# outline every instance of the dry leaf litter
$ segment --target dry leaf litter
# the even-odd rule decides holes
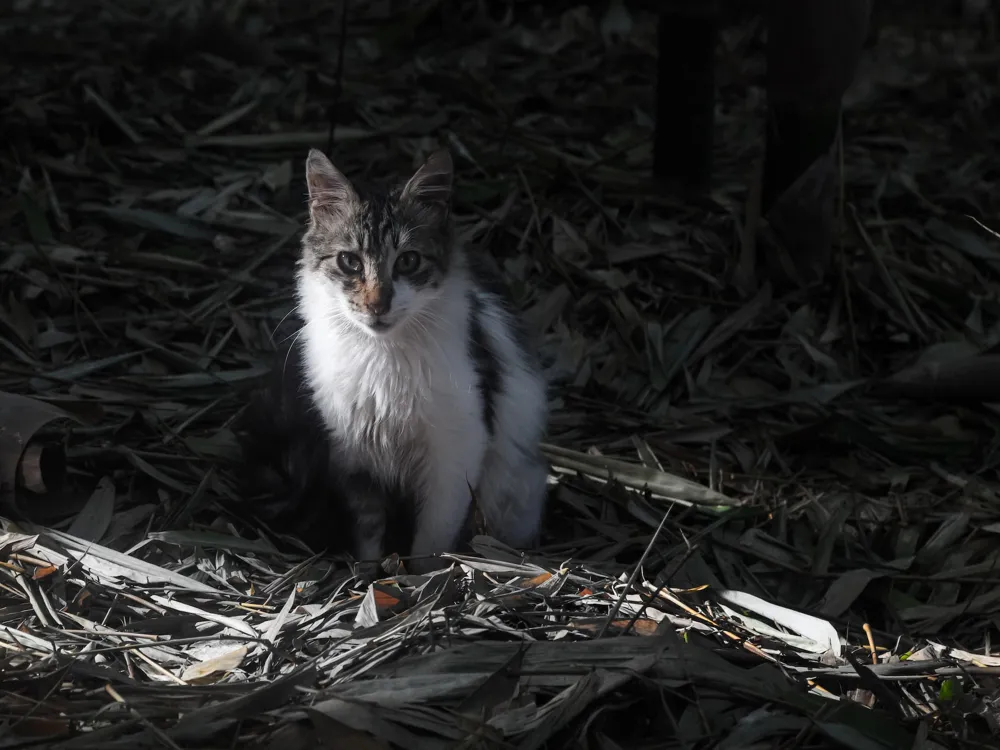
[[[753,269],[754,234],[743,231],[743,208],[760,147],[762,57],[755,25],[732,26],[722,37],[715,189],[703,200],[672,198],[648,180],[656,25],[631,3],[538,9],[522,2],[504,19],[471,3],[353,3],[340,87],[335,76],[341,13],[338,3],[225,3],[217,25],[184,32],[200,5],[21,0],[0,22],[3,149],[0,162],[0,481],[31,522],[4,519],[0,548],[0,747],[68,748],[348,747],[355,748],[987,748],[997,743],[1000,599],[997,366],[991,353],[1000,339],[998,193],[994,188],[999,53],[983,23],[883,19],[850,96],[840,228],[832,273],[822,287],[801,291]],[[425,578],[400,573],[361,587],[344,561],[302,550],[236,509],[233,419],[270,361],[273,331],[292,305],[291,275],[304,212],[302,162],[308,146],[326,147],[330,114],[337,120],[332,156],[345,173],[383,177],[405,172],[440,138],[456,154],[458,232],[497,259],[540,342],[555,389],[550,445],[554,491],[544,547],[523,554],[478,535],[474,555],[451,555],[451,568]]]

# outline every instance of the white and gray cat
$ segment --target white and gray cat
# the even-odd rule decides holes
[[[448,151],[435,151],[406,184],[387,191],[364,191],[354,185],[319,150],[311,150],[306,163],[310,217],[297,276],[298,312],[304,322],[301,337],[305,377],[314,403],[328,430],[335,459],[342,473],[346,500],[355,518],[355,557],[371,561],[383,556],[387,517],[397,512],[390,499],[401,494],[414,499],[413,571],[426,572],[442,565],[430,555],[455,550],[474,496],[490,534],[504,543],[523,548],[537,541],[547,492],[548,467],[539,449],[548,418],[546,383],[498,283],[453,239],[450,210],[454,168]]]

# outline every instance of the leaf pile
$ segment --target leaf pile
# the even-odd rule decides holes
[[[203,532],[161,532],[148,536],[169,568],[48,529],[39,534],[5,533],[0,542],[9,560],[1,570],[3,589],[23,604],[5,607],[0,625],[6,710],[12,718],[8,734],[25,741],[46,736],[48,747],[146,746],[209,747],[220,741],[251,747],[291,741],[304,748],[320,738],[364,733],[372,747],[502,746],[541,747],[554,740],[631,743],[651,732],[671,731],[679,748],[711,733],[723,748],[812,734],[834,740],[849,738],[859,747],[909,747],[912,735],[849,703],[836,703],[833,691],[848,691],[863,705],[880,701],[899,718],[918,719],[939,702],[955,704],[962,677],[991,674],[1000,659],[966,654],[930,641],[917,651],[881,650],[867,667],[863,646],[844,644],[831,624],[736,591],[676,590],[642,580],[604,575],[582,564],[569,567],[509,561],[492,540],[478,536],[475,543],[496,559],[454,556],[454,567],[431,576],[396,576],[356,590],[343,567],[322,559],[290,562],[265,543]],[[768,704],[745,716],[733,710],[750,699]],[[598,717],[577,722],[598,701],[604,706]],[[712,705],[711,728],[703,725],[706,702]],[[83,724],[91,731],[71,738],[71,730]]]

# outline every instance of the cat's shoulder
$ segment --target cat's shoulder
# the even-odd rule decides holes
[[[484,253],[467,253],[466,258],[469,279],[472,286],[473,293],[483,301],[495,304],[507,311],[512,309],[510,290],[496,261]]]
[[[515,304],[509,287],[496,260],[484,253],[466,255],[474,295],[478,298],[480,314],[484,314],[506,331],[506,335],[513,343],[518,357],[535,363],[535,342]]]

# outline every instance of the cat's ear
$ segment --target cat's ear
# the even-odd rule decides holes
[[[449,152],[443,148],[432,153],[404,187],[401,194],[401,200],[410,201],[433,210],[442,218],[447,215],[450,207],[453,179],[453,163]]]
[[[306,162],[306,178],[309,195],[309,208],[311,214],[336,212],[343,213],[358,202],[358,196],[350,182],[332,163],[322,151],[314,148],[310,150]]]

